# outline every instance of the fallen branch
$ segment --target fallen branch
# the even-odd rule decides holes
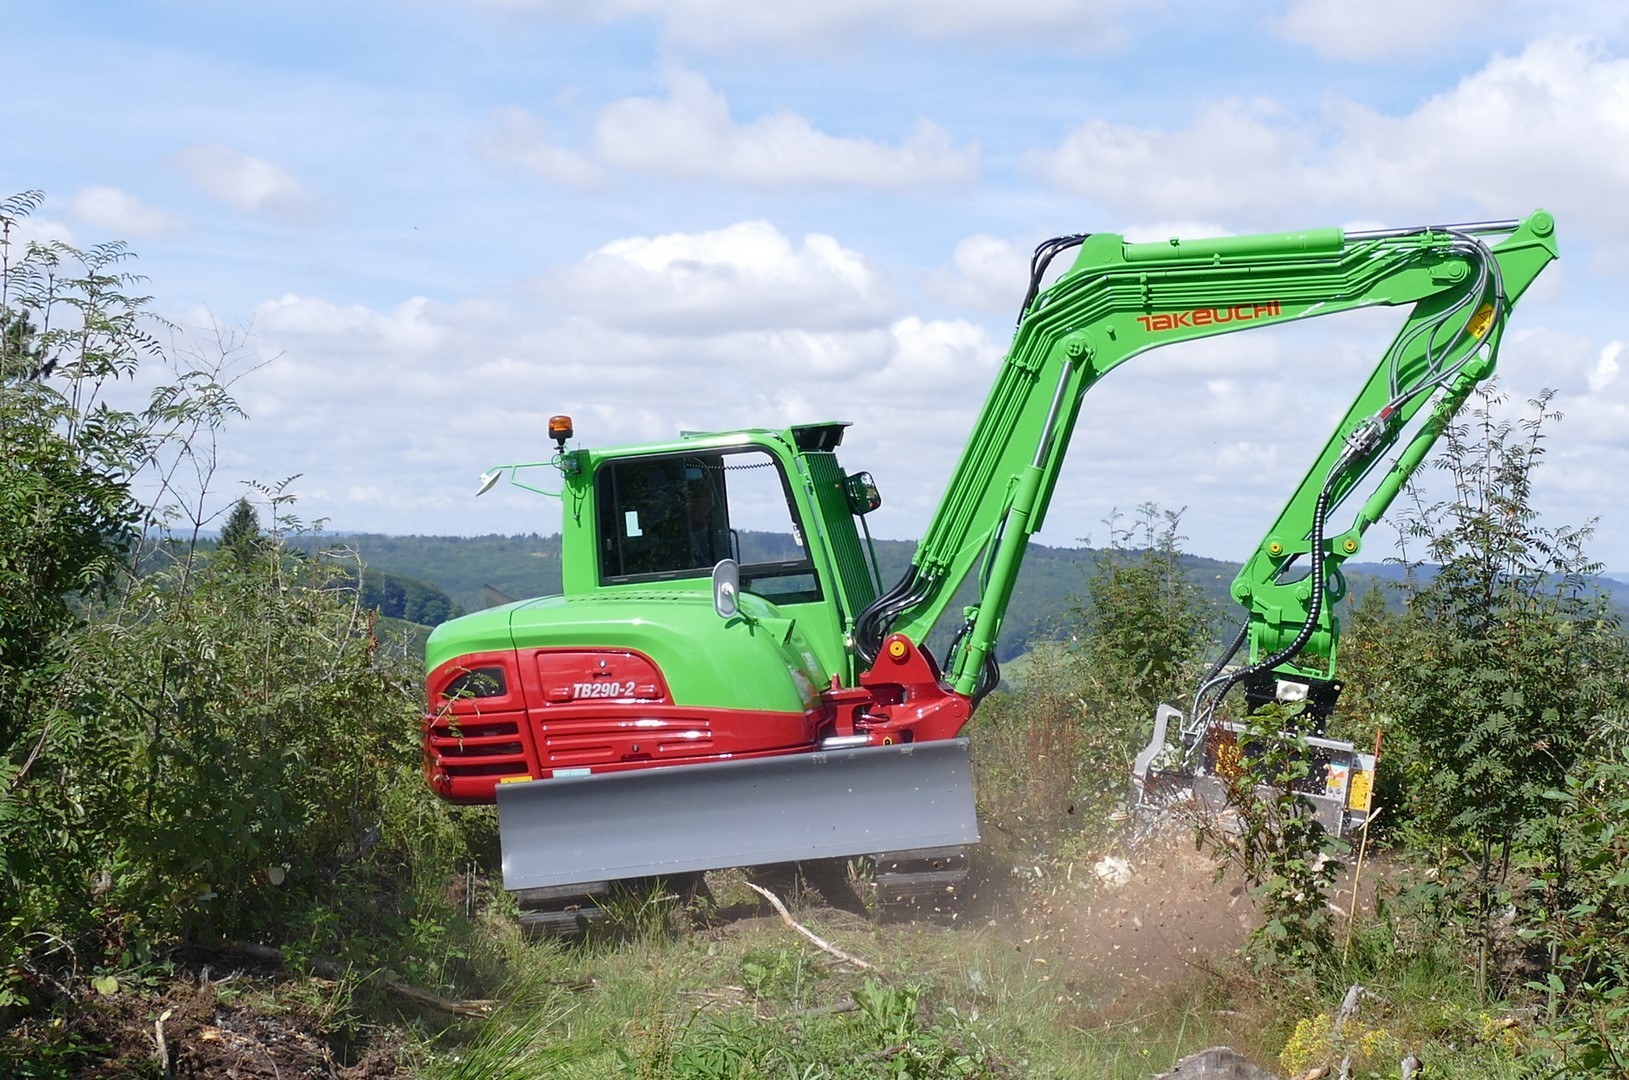
[[[1335,1035],[1339,1035],[1345,1023],[1356,1015],[1362,998],[1367,992],[1362,985],[1354,983],[1346,993],[1340,1006],[1334,1018],[1331,1031]]]
[[[164,1024],[173,1015],[173,1010],[167,1009],[154,1021],[155,1062],[162,1071],[162,1075],[168,1079],[175,1076],[173,1069],[164,1029]]]
[[[785,923],[810,941],[821,950],[842,961],[864,970],[873,971],[877,970],[874,965],[851,955],[835,947],[794,920],[780,899],[768,890],[751,882],[747,882],[747,887],[764,897],[777,912]]]
[[[489,1017],[497,1006],[497,1002],[486,999],[452,1000],[415,987],[401,981],[381,970],[375,970],[362,981],[375,980],[393,993],[417,1003],[454,1016],[477,1018]],[[228,949],[255,960],[282,965],[286,963],[281,949],[250,943],[231,943]],[[311,958],[305,965],[312,973],[325,978],[337,980],[345,978],[350,969],[336,962],[319,958]]]

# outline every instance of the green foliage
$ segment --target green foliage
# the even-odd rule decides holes
[[[1543,454],[1544,425],[1559,418],[1548,406],[1548,393],[1530,403],[1533,412],[1516,424],[1496,419],[1494,409],[1502,400],[1489,390],[1473,412],[1474,421],[1449,428],[1441,464],[1454,483],[1455,498],[1419,509],[1407,523],[1409,535],[1424,540],[1428,557],[1440,567],[1430,581],[1414,591],[1393,672],[1391,710],[1417,744],[1422,766],[1412,778],[1412,815],[1429,827],[1478,845],[1507,845],[1520,824],[1542,809],[1542,794],[1560,785],[1620,685],[1624,654],[1616,617],[1591,585],[1599,567],[1583,553],[1591,528],[1541,527],[1531,504],[1532,475]]]
[[[943,1020],[924,1022],[923,989],[916,985],[886,986],[868,979],[852,993],[853,1013],[806,1025],[796,1038],[740,1012],[679,1023],[670,1016],[639,1026],[635,1044],[618,1047],[618,1062],[622,1075],[657,1080],[741,1080],[787,1076],[819,1080],[938,1080],[997,1075],[995,1057],[953,1010],[946,1010]]]
[[[132,483],[143,477],[166,499],[176,464],[189,453],[188,438],[216,426],[237,410],[225,388],[208,369],[171,369],[138,410],[123,409],[116,401],[143,362],[160,356],[146,298],[133,292],[140,279],[121,269],[130,254],[116,243],[81,251],[63,243],[19,245],[17,226],[42,200],[37,191],[0,201],[0,475],[0,970],[15,988],[31,954],[73,955],[58,931],[71,932],[101,918],[113,946],[120,946],[124,923],[105,912],[107,833],[122,816],[114,810],[126,757],[122,734],[106,727],[73,686],[82,661],[75,637],[88,612],[113,597],[108,587],[125,582],[140,529],[164,511],[160,503],[143,506],[132,494]]]
[[[31,759],[27,732],[38,725],[42,701],[49,701],[53,681],[68,659],[61,650],[60,633],[73,622],[73,597],[91,592],[111,577],[131,544],[140,509],[128,490],[129,445],[140,438],[140,424],[92,401],[101,383],[127,372],[140,343],[135,326],[143,301],[114,292],[118,279],[107,273],[118,260],[117,252],[80,253],[61,245],[30,244],[19,254],[13,236],[20,221],[41,202],[40,192],[27,192],[0,202],[0,631],[0,753],[18,766]],[[50,323],[63,307],[79,317],[80,335],[71,337]]]
[[[1165,511],[1150,502],[1139,507],[1137,522],[1121,528],[1117,516],[1109,520],[1111,548],[1096,554],[1094,570],[1087,583],[1087,602],[1075,608],[1079,635],[1090,643],[1093,661],[1128,676],[1127,689],[1149,714],[1163,701],[1173,699],[1189,688],[1194,664],[1211,640],[1215,613],[1205,591],[1183,565],[1178,529],[1182,511]]]
[[[257,512],[246,496],[240,498],[233,506],[221,531],[219,539],[219,549],[241,562],[249,562],[260,552],[263,546],[263,535]]]
[[[465,612],[444,592],[432,584],[367,568],[361,572],[360,598],[363,606],[383,616],[431,627]]]
[[[1621,697],[1627,655],[1616,615],[1593,583],[1599,568],[1583,551],[1592,530],[1541,525],[1531,501],[1534,472],[1543,459],[1546,427],[1558,419],[1546,394],[1530,402],[1528,414],[1514,422],[1497,418],[1502,398],[1492,389],[1483,392],[1468,422],[1449,427],[1440,464],[1453,485],[1453,498],[1416,508],[1404,524],[1438,570],[1411,590],[1407,615],[1397,627],[1378,700],[1394,719],[1389,758],[1404,780],[1402,815],[1438,854],[1442,872],[1436,889],[1464,879],[1469,889],[1465,909],[1477,936],[1478,969],[1485,977],[1492,957],[1496,914],[1507,904],[1506,882],[1522,829],[1554,812],[1544,794],[1561,787],[1606,711]]]
[[[1567,777],[1563,788],[1546,794],[1556,807],[1553,815],[1536,823],[1532,842],[1551,854],[1543,871],[1532,880],[1524,904],[1525,938],[1545,948],[1550,964],[1545,977],[1531,986],[1547,996],[1546,1031],[1554,1042],[1552,1075],[1629,1077],[1629,742],[1621,742]]]
[[[344,954],[371,960],[405,949],[422,952],[425,977],[452,982],[464,949],[439,930],[456,921],[448,888],[490,846],[491,814],[457,812],[426,796],[415,737],[420,708],[418,664],[383,655],[354,590],[334,588],[343,570],[328,556],[295,554],[277,533],[264,535],[246,502],[227,521],[231,558],[199,559],[194,544],[207,492],[181,490],[177,477],[208,477],[216,429],[235,415],[226,356],[174,360],[160,348],[121,244],[93,248],[15,243],[16,225],[40,200],[28,193],[0,203],[0,1011],[139,981],[174,940],[245,936],[291,944],[291,957]],[[123,407],[139,369],[146,385],[139,409]],[[279,513],[289,500],[280,487],[265,490]],[[167,526],[178,523],[193,532],[172,543]]]
[[[743,982],[759,998],[796,1002],[802,999],[807,984],[826,976],[825,968],[817,963],[810,963],[807,951],[802,946],[794,949],[782,947],[777,949],[759,949],[749,952],[742,958],[741,973]]]
[[[560,1029],[573,1011],[558,987],[535,988],[524,983],[512,988],[505,1007],[485,1024],[473,1040],[463,1046],[444,1039],[418,1072],[428,1080],[526,1080],[551,1075],[585,1056],[582,1049],[561,1041]]]
[[[197,571],[184,591],[178,570],[151,576],[135,591],[117,618],[88,631],[80,640],[82,694],[108,725],[143,737],[129,748],[145,775],[120,856],[128,868],[116,875],[113,895],[137,910],[173,909],[233,937],[275,922],[316,894],[321,878],[335,874],[338,861],[358,859],[378,829],[380,781],[413,757],[406,739],[416,709],[406,684],[374,666],[367,620],[354,606],[324,590],[330,572],[270,549],[256,565]]]

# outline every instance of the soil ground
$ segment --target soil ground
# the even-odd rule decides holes
[[[1244,947],[1258,916],[1247,889],[1234,875],[1217,880],[1213,860],[1193,848],[1191,833],[1176,831],[1142,841],[1119,861],[1074,866],[1053,889],[1025,887],[1005,867],[982,882],[959,921],[993,934],[1033,964],[1036,978],[1054,985],[1097,1024],[1134,1017],[1169,997],[1173,990],[1223,970],[1240,971],[1230,960]],[[322,1077],[337,1080],[392,1080],[413,1076],[400,1028],[368,1028],[326,1004],[341,999],[333,983],[242,961],[200,956],[185,959],[171,983],[148,989],[128,987],[109,997],[91,997],[78,1013],[75,1042],[90,1053],[76,1059],[67,1075],[88,1078],[164,1076],[159,1063],[166,1060],[175,1077],[275,1078]],[[704,933],[729,937],[778,918],[744,904]],[[0,1038],[0,1067],[7,1061],[7,1042],[62,1043],[25,1022]],[[818,920],[823,927],[861,931],[870,924],[864,916],[822,908]],[[953,934],[965,931],[953,924],[921,927],[923,932]],[[1351,899],[1345,883],[1332,898],[1343,910]]]
[[[400,1058],[398,1040],[387,1037],[371,1043],[366,1030],[349,1039],[334,1032],[346,1026],[320,1007],[334,986],[324,980],[186,961],[172,980],[152,989],[122,988],[115,995],[89,998],[74,1011],[72,1034],[37,1029],[33,1021],[25,1021],[0,1039],[0,1072],[9,1067],[28,1068],[27,1056],[8,1053],[16,1046],[32,1044],[40,1050],[72,1044],[75,1054],[58,1054],[72,1078],[145,1078],[170,1074],[180,1079],[285,1080],[322,1077],[337,1080],[404,1080],[414,1074]],[[42,1059],[23,1075],[55,1076],[64,1074]]]
[[[1194,851],[1191,841],[1162,837],[1145,845],[1125,859],[1131,876],[1122,883],[1100,879],[1087,902],[1044,913],[1031,947],[1052,954],[1074,977],[1088,984],[1086,996],[1095,1007],[1131,1006],[1154,997],[1165,988],[1217,968],[1223,960],[1243,947],[1258,915],[1244,884],[1231,874],[1218,883],[1212,859]]]

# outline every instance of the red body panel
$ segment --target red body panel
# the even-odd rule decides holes
[[[596,774],[666,764],[774,755],[810,750],[822,719],[821,711],[801,713],[723,709],[675,705],[658,668],[648,657],[630,650],[573,650],[523,649],[467,655],[440,667],[428,679],[429,701],[441,705],[424,720],[425,768],[433,789],[444,798],[461,803],[492,803],[497,783],[512,778],[543,779],[559,770],[591,768]],[[445,697],[447,687],[469,673],[502,671],[500,693],[497,676],[490,676],[478,696]]]
[[[813,751],[825,737],[864,735],[871,746],[955,737],[968,719],[972,702],[941,684],[933,659],[900,635],[890,637],[874,669],[862,675],[860,687],[828,689],[817,709],[805,712],[722,709],[674,704],[663,673],[649,657],[630,649],[517,649],[465,655],[438,668],[426,680],[431,710],[424,718],[425,772],[433,789],[444,798],[459,803],[493,803],[497,785],[507,779],[543,779],[562,774],[617,772],[673,764],[772,756]]]

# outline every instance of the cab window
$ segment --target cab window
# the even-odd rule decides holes
[[[819,587],[778,461],[762,450],[746,449],[742,451],[615,460],[603,464],[595,474],[602,583],[611,584],[706,576],[721,559],[734,558],[741,566],[742,588],[782,603],[820,599]]]

